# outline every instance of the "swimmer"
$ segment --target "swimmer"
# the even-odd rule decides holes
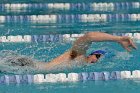
[[[114,36],[106,33],[98,32],[89,32],[84,35],[78,38],[74,43],[71,49],[68,50],[68,51],[54,59],[50,62],[36,62],[36,68],[40,70],[48,71],[57,70],[61,69],[62,70],[73,67],[74,66],[78,67],[86,64],[92,64],[98,62],[99,59],[104,55],[105,55],[106,52],[102,50],[98,50],[94,51],[87,56],[86,55],[86,50],[88,50],[88,49],[92,43],[93,42],[101,42],[105,41],[116,42],[122,45],[126,50],[130,52],[132,48],[136,49],[136,46],[131,39],[132,38],[130,38],[126,36]]]

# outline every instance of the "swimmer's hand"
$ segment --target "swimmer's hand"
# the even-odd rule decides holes
[[[119,42],[126,50],[130,52],[131,50],[131,48],[136,49],[137,49],[136,45],[134,43],[131,38],[126,36],[122,36],[121,38],[120,36]]]

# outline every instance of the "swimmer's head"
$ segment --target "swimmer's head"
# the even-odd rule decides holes
[[[102,50],[96,50],[98,51],[93,51],[92,53],[88,55],[87,60],[88,63],[94,63],[98,61],[100,57],[104,55],[106,52]]]

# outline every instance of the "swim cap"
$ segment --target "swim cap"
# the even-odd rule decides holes
[[[102,50],[97,50],[95,51],[94,51],[89,55],[100,54],[104,55],[106,52]]]

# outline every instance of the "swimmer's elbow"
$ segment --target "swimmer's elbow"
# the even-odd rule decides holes
[[[90,38],[91,37],[100,35],[102,32],[88,32],[84,35],[88,38]]]
[[[89,32],[85,34],[86,41],[94,42],[95,41],[100,41],[103,40],[99,38],[106,36],[105,35],[105,33],[101,32]]]
[[[91,40],[93,41],[95,38],[95,37],[99,36],[100,32],[87,32],[84,36],[84,40],[88,41],[92,41]]]

